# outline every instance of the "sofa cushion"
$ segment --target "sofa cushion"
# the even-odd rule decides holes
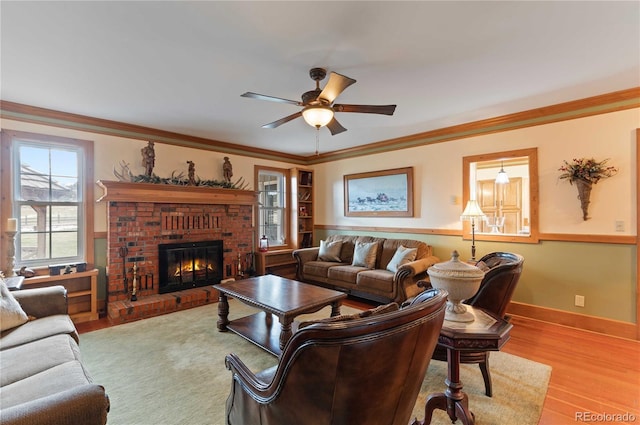
[[[340,255],[343,243],[342,241],[337,241],[329,242],[321,239],[318,256],[318,260],[322,261],[337,262],[341,262]]]
[[[51,368],[8,385],[0,387],[0,409],[3,409],[33,400],[56,394],[74,387],[91,383],[91,379],[81,363],[75,360],[60,364]]]
[[[392,293],[394,289],[394,273],[387,270],[377,269],[373,270],[368,270],[358,273],[356,281],[357,287],[361,290],[371,290],[378,293]]]
[[[19,304],[8,289],[4,280],[0,278],[0,331],[4,331],[10,329],[20,326],[28,321],[28,317]]]
[[[330,282],[335,282],[340,285],[355,285],[358,273],[367,270],[366,268],[357,266],[348,265],[344,265],[336,266],[334,263],[334,267],[330,267],[327,272],[327,276]]]
[[[0,339],[0,351],[12,347],[41,339],[58,334],[68,334],[78,343],[78,337],[77,332],[73,323],[68,315],[52,315],[27,322],[21,326],[2,332]]]
[[[395,254],[387,265],[386,269],[392,272],[397,272],[398,268],[404,264],[415,260],[417,252],[417,248],[407,248],[402,245],[400,245],[397,249]]]
[[[334,262],[314,261],[309,261],[304,264],[303,269],[303,274],[306,278],[314,280],[318,280],[322,281],[326,280],[328,275],[328,270],[332,267],[334,267],[338,264]]]
[[[110,406],[108,397],[105,393],[104,387],[94,384],[83,384],[85,385],[74,386],[51,395],[26,402],[2,409],[2,424],[22,424],[35,425],[64,424],[105,425]]]
[[[51,368],[58,365],[69,361],[80,360],[79,348],[76,342],[68,335],[56,335],[30,343],[21,345],[0,351],[0,386],[4,386]]]
[[[376,257],[378,252],[378,243],[372,242],[367,243],[358,241],[355,246],[352,264],[353,266],[357,266],[364,267],[370,269],[375,268]]]

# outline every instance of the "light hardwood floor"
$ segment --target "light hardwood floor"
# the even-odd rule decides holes
[[[640,424],[640,342],[610,336],[516,316],[511,319],[514,326],[511,335],[511,340],[504,346],[503,351],[552,366],[552,374],[539,425],[557,425],[581,423],[595,423]],[[587,414],[581,412],[589,412],[593,414],[621,415],[626,414],[636,420],[622,421],[615,421],[618,417],[602,417],[603,421],[593,421],[577,420],[577,414],[587,419]]]
[[[609,423],[636,425],[640,425],[640,342],[614,337],[512,315],[511,321],[514,325],[510,339],[504,347],[502,351],[552,366],[552,374],[539,425],[558,425],[582,423],[599,424]],[[613,416],[605,417],[600,421],[584,421],[576,420],[578,414],[587,419],[587,413],[599,415],[633,415],[634,420],[616,422]],[[96,321],[77,324],[78,331],[82,333],[110,326],[105,318]],[[349,299],[345,304],[368,309],[370,305]]]

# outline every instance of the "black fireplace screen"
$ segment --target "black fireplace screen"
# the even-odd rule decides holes
[[[219,283],[223,277],[222,269],[223,259],[223,244],[221,240],[212,241],[170,244],[159,244],[159,293],[165,293]]]

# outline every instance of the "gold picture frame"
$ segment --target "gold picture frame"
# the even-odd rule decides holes
[[[402,168],[344,175],[344,210],[345,216],[354,217],[413,217],[413,167]]]

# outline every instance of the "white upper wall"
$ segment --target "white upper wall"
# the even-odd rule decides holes
[[[547,233],[632,235],[636,234],[635,132],[640,126],[640,109],[633,109],[441,143],[419,147],[320,164],[315,167],[316,195],[315,224],[330,225],[442,229],[461,229],[460,215],[462,211],[462,160],[464,156],[534,147],[538,147],[540,206],[540,232]],[[344,216],[344,200],[343,175],[397,168],[414,166],[414,218],[369,218]],[[597,160],[610,159],[610,164],[619,168],[619,173],[594,185],[589,212],[591,220],[583,221],[576,188],[566,181],[558,179],[563,161],[582,157],[593,157]],[[615,221],[624,221],[624,232],[615,232]]]
[[[178,175],[181,171],[186,179],[188,172],[187,160],[194,161],[196,176],[204,180],[216,179],[223,180],[222,166],[224,157],[228,155],[233,166],[233,174],[232,181],[236,182],[241,177],[249,184],[247,189],[254,189],[254,165],[261,165],[280,168],[293,168],[292,164],[252,158],[192,148],[175,146],[161,143],[155,143],[155,152],[156,156],[154,173],[161,177],[170,177],[174,170]],[[106,180],[115,181],[114,169],[120,172],[120,161],[127,163],[135,176],[143,173],[141,149],[147,145],[147,141],[112,136],[28,123],[3,119],[1,123],[3,129],[29,132],[94,141],[94,152],[95,164],[94,176],[95,180]],[[106,203],[101,201],[95,205],[95,232],[107,231]],[[94,195],[95,199],[100,198],[103,194],[101,189],[96,185]]]
[[[462,160],[464,156],[534,147],[538,147],[540,204],[540,233],[636,235],[635,130],[640,127],[640,109],[627,110],[526,128],[321,164],[314,166],[316,195],[315,223],[322,225],[371,226],[404,228],[461,229],[460,214],[462,210]],[[414,218],[382,218],[344,217],[343,175],[397,168],[414,166]],[[94,140],[95,180],[116,180],[112,170],[122,161],[128,162],[134,174],[143,174],[140,150],[147,144],[143,141],[4,119],[1,128],[89,140]],[[595,185],[591,195],[590,220],[583,221],[576,188],[564,180],[557,179],[562,161],[581,157],[610,158],[610,164],[620,168],[618,174]],[[187,160],[195,161],[196,175],[203,179],[222,179],[223,153],[156,143],[156,165],[154,171],[158,176],[167,177],[174,171],[187,173]],[[255,164],[283,168],[293,168],[293,164],[229,155],[233,166],[233,182],[242,176],[252,189]],[[95,231],[106,231],[106,205],[97,203],[95,217]],[[624,221],[624,232],[615,232],[615,221]],[[102,196],[101,190],[96,186],[95,198]]]

